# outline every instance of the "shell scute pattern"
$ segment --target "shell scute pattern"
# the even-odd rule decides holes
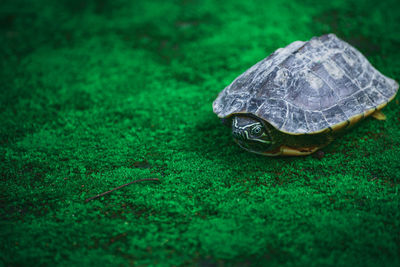
[[[231,105],[232,105],[233,108],[239,112],[243,110],[246,110],[247,102],[237,98],[234,98]]]
[[[321,111],[310,111],[306,110],[305,112],[305,116],[306,120],[309,130],[309,132],[316,132],[320,130],[320,128],[325,129],[329,127],[329,125]]]
[[[297,41],[277,50],[268,57],[260,61],[236,79],[222,91],[213,104],[214,112],[222,119],[236,113],[249,113],[264,119],[280,131],[294,134],[309,133],[317,133],[327,128],[332,127],[366,111],[377,107],[389,101],[397,93],[398,85],[395,81],[383,75],[373,67],[360,52],[333,34],[329,34],[318,37],[314,37],[308,42]]]
[[[390,83],[389,85],[386,79],[385,79],[381,76],[376,76],[375,79],[372,79],[372,87],[375,87],[377,91],[387,98],[389,98],[392,94],[393,96],[393,91],[391,90],[387,90],[387,88],[391,88]]]
[[[344,112],[347,117],[348,118],[349,118],[355,115],[353,114],[358,114],[362,113],[365,109],[363,107],[359,102],[355,96],[350,96],[350,97],[342,99],[339,101],[338,105],[343,112]]]
[[[316,76],[309,72],[300,72],[298,75],[299,78],[294,82],[293,87],[290,88],[290,90],[287,90],[287,94],[285,98],[288,102],[296,106],[304,109],[313,110],[321,110],[320,90],[315,86],[319,85],[319,81],[309,82]],[[313,75],[314,77],[310,76]]]
[[[371,86],[369,86],[363,90],[367,95],[371,101],[373,105],[373,106],[377,106],[385,101],[386,99],[383,95],[376,90]]]
[[[339,105],[336,105],[328,109],[323,110],[322,113],[330,126],[333,126],[339,123],[347,120],[348,118]]]
[[[305,133],[309,132],[309,129],[305,115],[305,111],[302,109],[293,105],[289,104],[288,117],[285,121],[284,125],[282,126],[282,130],[286,131],[287,132],[291,132],[295,131],[301,133]]]
[[[279,99],[266,99],[264,103],[257,111],[255,115],[259,117],[264,118],[266,121],[271,122],[273,121],[274,126],[278,127],[276,128],[281,128],[287,117],[288,109],[288,105],[286,101]]]
[[[259,108],[263,105],[266,100],[265,98],[257,97],[253,98],[251,98],[248,103],[249,103],[248,108],[249,111],[251,111],[251,113],[255,114]]]
[[[364,89],[364,91],[360,91],[355,94],[354,95],[358,103],[363,111],[365,110],[372,109],[374,106],[373,102],[372,102],[367,94]]]
[[[339,52],[334,54],[331,58],[334,64],[336,64],[339,68],[349,79],[353,79],[357,77],[361,72],[359,74],[353,66],[355,65],[355,60],[354,60],[344,53],[347,50],[343,50],[345,51],[339,53]]]
[[[273,71],[271,71],[266,79],[266,83],[265,83],[263,88],[256,93],[256,97],[264,97],[280,99],[284,98],[287,91],[287,88],[292,86],[293,80],[291,72],[288,69],[276,67]],[[266,88],[264,91],[264,87]]]
[[[367,65],[367,69],[358,77],[359,83],[362,89],[363,88],[364,88],[372,82],[373,74],[373,69],[372,71],[371,66]]]

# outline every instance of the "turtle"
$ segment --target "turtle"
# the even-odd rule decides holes
[[[286,46],[277,50],[247,70],[221,91],[213,103],[213,111],[223,122],[232,128],[232,137],[239,146],[248,151],[268,156],[297,156],[308,155],[324,147],[330,143],[342,133],[370,115],[381,120],[387,118],[380,110],[395,97],[400,85],[394,80],[381,74],[358,50],[332,33],[313,37],[308,41],[295,41]]]

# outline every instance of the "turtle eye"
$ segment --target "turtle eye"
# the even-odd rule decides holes
[[[251,134],[254,136],[256,136],[256,137],[261,135],[262,133],[262,127],[259,125],[254,126],[251,130]]]

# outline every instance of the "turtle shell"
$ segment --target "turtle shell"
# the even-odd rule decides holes
[[[319,133],[327,129],[335,129],[337,125],[366,116],[386,105],[389,101],[393,99],[399,87],[397,82],[383,75],[371,65],[363,55],[353,47],[333,34],[329,34],[318,37],[314,37],[308,42],[296,41],[283,48],[278,49],[272,54],[256,64],[238,77],[221,92],[213,104],[213,111],[221,118],[227,118],[234,114],[242,113],[251,114],[268,122],[280,131],[291,134],[308,134]]]

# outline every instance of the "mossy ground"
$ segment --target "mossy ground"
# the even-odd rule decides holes
[[[58,265],[63,266],[148,266],[265,266],[269,265],[300,266],[400,266],[400,109],[398,97],[385,108],[387,122],[368,119],[324,149],[325,156],[270,158],[247,153],[233,143],[229,129],[223,127],[212,111],[212,102],[220,91],[243,71],[278,48],[296,40],[307,40],[313,36],[333,32],[362,51],[383,74],[400,81],[400,6],[398,1],[180,1],[97,1],[65,0],[22,1],[10,0],[0,2],[0,105],[1,180],[0,199],[0,260],[6,266]],[[99,199],[84,203],[87,198],[133,180],[152,177],[160,178],[160,183],[145,182],[126,187]]]

